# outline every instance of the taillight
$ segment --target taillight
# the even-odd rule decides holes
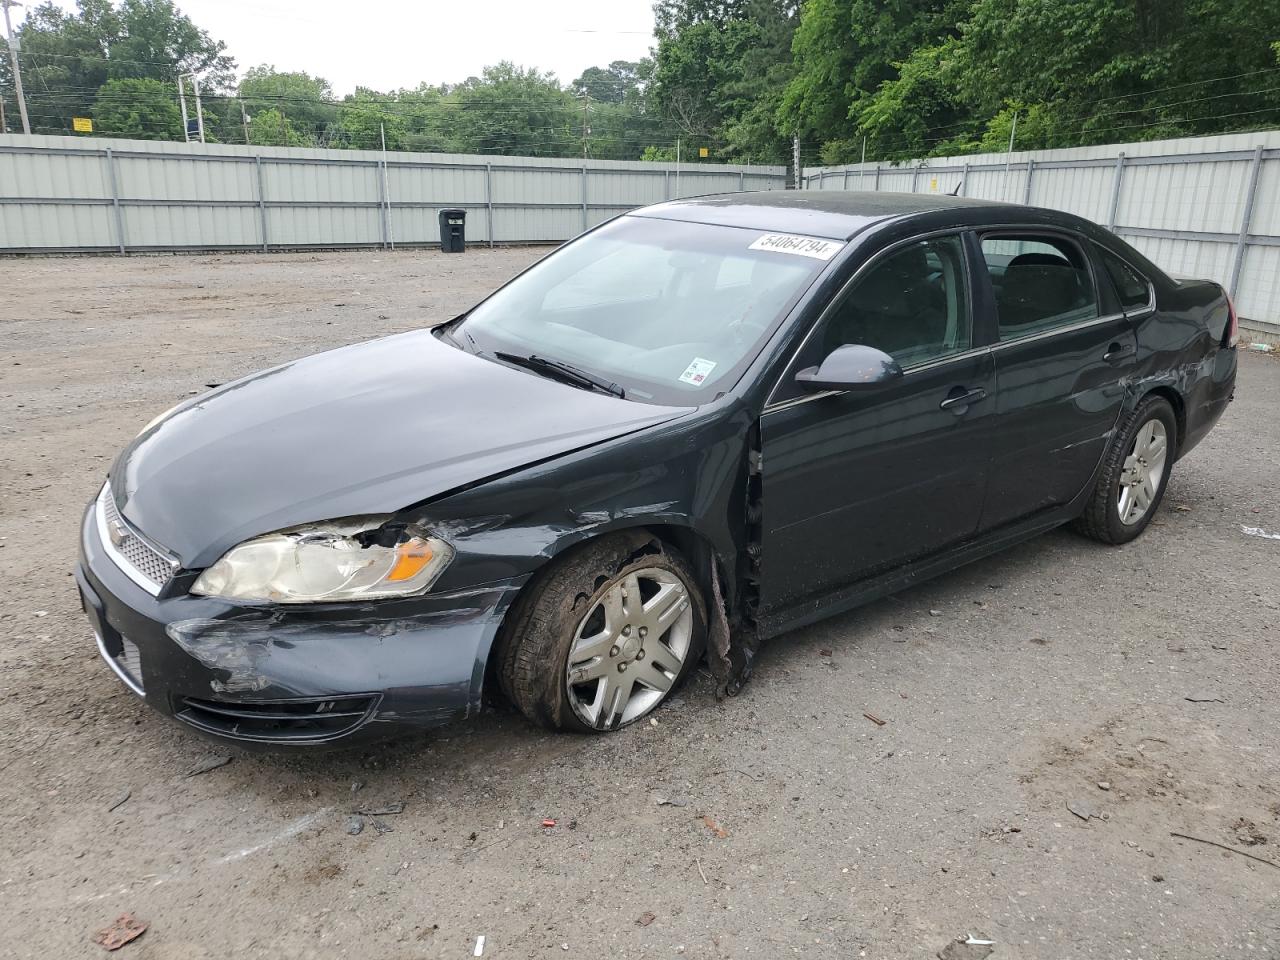
[[[1238,317],[1233,303],[1229,294],[1226,295],[1228,307],[1229,316],[1225,340],[1225,346],[1229,348],[1233,348],[1237,345],[1239,338],[1239,326]]]

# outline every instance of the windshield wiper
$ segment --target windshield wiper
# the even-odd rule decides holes
[[[625,389],[616,383],[564,362],[535,355],[526,356],[499,351],[495,351],[493,355],[499,360],[518,365],[539,373],[548,374],[564,382],[587,389],[594,389],[621,398],[625,398]]]

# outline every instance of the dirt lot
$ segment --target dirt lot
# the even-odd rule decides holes
[[[191,778],[184,774],[219,750],[147,710],[97,659],[71,581],[78,517],[117,451],[151,417],[184,396],[271,363],[447,317],[543,251],[510,249],[452,257],[420,252],[5,261],[0,312],[0,795],[5,853],[0,868],[0,956],[52,958],[102,956],[91,935],[127,910],[151,924],[121,955],[132,958],[470,957],[484,935],[484,957],[931,957],[957,935],[992,939],[1000,959],[1280,957],[1280,543],[1244,534],[1242,526],[1280,530],[1280,362],[1243,356],[1238,399],[1211,438],[1176,468],[1162,515],[1137,544],[1110,550],[1057,531],[996,558],[771,644],[742,696],[716,704],[702,675],[650,723],[601,740],[542,734],[506,713],[361,754],[295,758],[235,754],[231,764]],[[344,829],[350,809],[397,802],[406,808],[357,835]],[[1273,861],[1271,865],[1170,833],[1192,834]]]

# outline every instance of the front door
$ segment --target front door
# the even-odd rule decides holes
[[[997,387],[992,458],[987,501],[981,527],[991,529],[1071,502],[1090,482],[1118,421],[1124,394],[1124,383],[1136,360],[1136,341],[1130,320],[1102,305],[1091,260],[1075,237],[1032,232],[983,236],[981,246],[991,280],[998,317],[998,342],[994,347]]]
[[[986,482],[987,433],[995,402],[994,366],[990,350],[974,347],[969,267],[961,235],[947,235],[896,246],[861,271],[821,318],[786,377],[793,378],[796,369],[815,364],[842,344],[866,344],[888,352],[905,368],[903,377],[876,390],[805,394],[785,378],[762,418],[762,608],[777,610],[927,554],[973,535],[979,522]]]

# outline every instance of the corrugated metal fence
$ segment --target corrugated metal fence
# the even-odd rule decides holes
[[[431,244],[438,242],[438,211],[447,207],[467,210],[467,242],[513,243],[562,241],[627,209],[681,196],[786,187],[786,168],[711,164],[682,165],[660,163],[408,153],[381,154],[361,151],[237,146],[45,136],[0,135],[0,252],[139,252],[173,250],[333,248]]]
[[[1046,151],[933,158],[896,165],[870,163],[843,167],[805,168],[802,183],[807,188],[947,193],[959,187],[961,195],[1062,209],[1110,227],[1162,267],[1175,274],[1211,278],[1224,284],[1232,293],[1240,313],[1268,331],[1280,331],[1280,132],[1267,132]]]

